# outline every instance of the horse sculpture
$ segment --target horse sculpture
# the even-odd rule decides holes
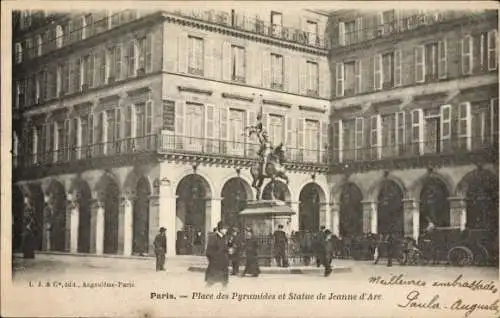
[[[256,199],[260,201],[261,192],[261,188],[263,184],[265,179],[270,178],[273,189],[271,195],[274,200],[274,182],[277,178],[283,180],[287,184],[290,182],[286,174],[286,171],[283,165],[285,159],[283,147],[283,143],[274,148],[270,155],[265,168],[263,162],[258,162],[251,166],[250,170],[253,180],[252,187],[256,189]]]

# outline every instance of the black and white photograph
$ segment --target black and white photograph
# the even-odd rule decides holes
[[[494,2],[361,2],[131,1],[122,3],[109,1],[39,2],[5,1],[2,5],[2,282],[2,316],[11,317],[369,317],[500,317],[499,274],[499,157],[498,4]]]

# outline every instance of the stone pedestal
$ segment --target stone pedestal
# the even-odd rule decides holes
[[[78,251],[78,244],[79,222],[79,207],[76,201],[70,201],[69,204],[69,213],[70,235],[70,240],[69,238],[70,244],[69,249],[71,253],[77,253]]]
[[[403,199],[404,215],[404,233],[405,237],[411,237],[418,241],[419,231],[419,206],[418,201],[411,199]]]
[[[377,215],[377,203],[375,202],[368,201],[364,201],[362,202],[363,210],[363,232],[366,233],[371,233],[375,234],[378,232]]]
[[[331,204],[330,205],[330,209],[332,217],[332,233],[337,236],[340,236],[340,207],[337,203],[333,203]]]
[[[450,203],[450,226],[454,227],[458,227],[462,230],[465,229],[467,220],[466,207],[466,200],[462,197],[450,197],[448,199]]]
[[[290,229],[293,231],[298,231],[299,229],[299,202],[291,202],[290,205],[291,209],[296,213],[292,215],[291,216],[290,225]]]

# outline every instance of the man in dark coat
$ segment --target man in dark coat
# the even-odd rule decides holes
[[[259,248],[257,240],[253,237],[253,232],[249,227],[246,231],[246,241],[244,245],[246,260],[244,272],[243,271],[243,276],[248,274],[253,277],[257,277],[260,273],[259,263],[258,258],[258,248]]]
[[[323,249],[324,254],[322,258],[323,264],[325,268],[324,276],[326,277],[330,275],[332,271],[331,264],[334,255],[335,249],[335,242],[332,234],[330,230],[325,230],[324,233],[324,251]]]
[[[314,250],[316,261],[316,265],[319,269],[323,262],[322,257],[324,256],[325,240],[325,231],[326,227],[321,225],[320,230],[316,235],[315,238],[314,246]]]
[[[396,250],[396,241],[394,236],[392,232],[389,232],[386,238],[387,254],[387,266],[390,267],[392,266],[392,260],[395,256]]]
[[[225,287],[227,286],[228,282],[229,271],[228,266],[229,268],[228,248],[226,235],[227,233],[227,227],[222,224],[220,221],[217,226],[217,231],[209,238],[206,250],[206,254],[208,261],[208,265],[205,274],[205,280],[208,287],[219,282]]]
[[[273,235],[274,237],[274,244],[275,256],[276,262],[278,267],[288,267],[288,262],[286,252],[288,244],[288,240],[286,236],[286,234],[283,230],[283,225],[279,224],[281,225],[278,225],[278,230],[275,231]]]
[[[239,271],[240,258],[241,248],[241,240],[239,232],[237,228],[233,228],[231,234],[228,239],[228,249],[229,257],[231,264],[232,268],[232,272],[231,275],[238,275]]]
[[[154,245],[154,249],[156,257],[156,271],[165,271],[164,264],[165,264],[166,244],[167,243],[165,234],[166,230],[163,226],[159,230],[159,234],[156,235],[153,245]]]

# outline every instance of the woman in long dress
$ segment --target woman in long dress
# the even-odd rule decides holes
[[[225,287],[228,283],[229,276],[229,272],[228,268],[229,264],[227,240],[226,236],[227,228],[220,221],[217,226],[217,231],[209,239],[206,251],[206,255],[208,259],[208,266],[205,273],[205,280],[208,287],[219,282]]]
[[[246,230],[245,253],[246,262],[243,274],[244,277],[247,273],[253,277],[257,277],[260,273],[260,270],[258,262],[258,241],[254,238],[253,233],[251,229]]]

